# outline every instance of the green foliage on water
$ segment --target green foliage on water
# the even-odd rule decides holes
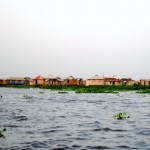
[[[4,133],[2,133],[6,131],[6,128],[5,128],[1,131],[0,132],[0,138],[5,138]]]
[[[149,90],[150,92],[150,86],[142,86],[138,85],[128,86],[124,85],[114,86],[110,85],[106,85],[104,86],[43,86],[38,88],[40,88],[53,90],[66,91],[75,91],[77,93],[116,93],[120,92],[135,91],[147,91]]]
[[[146,93],[144,94],[150,94],[150,89],[146,89],[138,91],[136,93],[142,94]]]
[[[5,87],[22,88],[36,88],[45,89],[61,91],[75,91],[77,93],[116,93],[120,92],[135,91],[138,93],[150,93],[150,86],[132,85],[134,86],[119,85],[115,86],[113,85],[97,86],[35,86],[19,85],[15,85],[13,86],[7,86]]]
[[[116,114],[112,117],[115,119],[120,120],[124,120],[130,118],[129,114],[128,116],[126,112],[122,112],[117,114]]]
[[[4,85],[6,86],[2,86],[0,87],[11,88],[21,88],[19,89],[24,88],[32,88],[28,85]]]
[[[60,91],[57,93],[63,94],[67,94],[69,92],[64,91]]]

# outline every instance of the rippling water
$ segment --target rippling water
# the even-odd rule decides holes
[[[74,92],[70,92],[67,94],[60,94],[56,91],[33,89],[22,89],[0,88],[0,95],[4,96],[0,100],[0,130],[6,127],[6,131],[4,132],[5,138],[0,138],[0,149],[29,149],[59,149],[57,150],[74,149],[113,149],[117,150],[124,149],[140,149],[149,150],[150,148],[150,95],[146,94],[137,94],[133,92],[114,94],[75,94]],[[128,112],[131,118],[127,120],[114,120],[113,115],[119,112]],[[23,98],[23,94],[34,97],[27,99]]]

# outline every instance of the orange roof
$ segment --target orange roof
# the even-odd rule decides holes
[[[34,78],[32,79],[35,80],[43,80],[45,78],[43,76],[39,75]]]

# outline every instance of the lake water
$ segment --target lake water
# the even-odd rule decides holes
[[[5,138],[0,138],[0,150],[3,149],[7,150],[12,149],[16,150],[25,149],[29,150],[36,149],[46,149],[50,150],[52,149],[63,150],[70,149],[74,150],[87,149],[112,149],[116,150],[125,149],[129,149],[150,150],[150,94],[137,94],[134,92],[124,92],[117,94],[77,94],[73,92],[69,92],[68,94],[60,94],[56,91],[33,89],[22,89],[4,88],[0,88],[0,95],[4,96],[0,100],[0,130],[6,127],[6,131],[4,132]],[[130,117],[128,120],[114,120],[113,115],[120,112],[127,112]],[[34,97],[28,99],[24,99],[23,94]]]

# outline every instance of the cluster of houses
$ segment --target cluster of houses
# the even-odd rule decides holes
[[[0,79],[0,84],[1,86],[10,85],[22,85],[37,86],[41,86],[45,85],[50,86],[59,86],[63,85],[70,86],[75,86],[79,85],[84,86],[91,86],[108,85],[137,85],[150,86],[150,80],[142,79],[140,81],[136,81],[130,78],[124,78],[120,79],[113,77],[100,77],[99,75],[95,75],[85,80],[84,80],[81,78],[76,78],[72,76],[66,77],[68,78],[63,79],[59,77],[56,77],[52,75],[47,76],[49,77],[44,78],[43,76],[39,75],[34,78],[24,77],[11,77],[7,79]]]

